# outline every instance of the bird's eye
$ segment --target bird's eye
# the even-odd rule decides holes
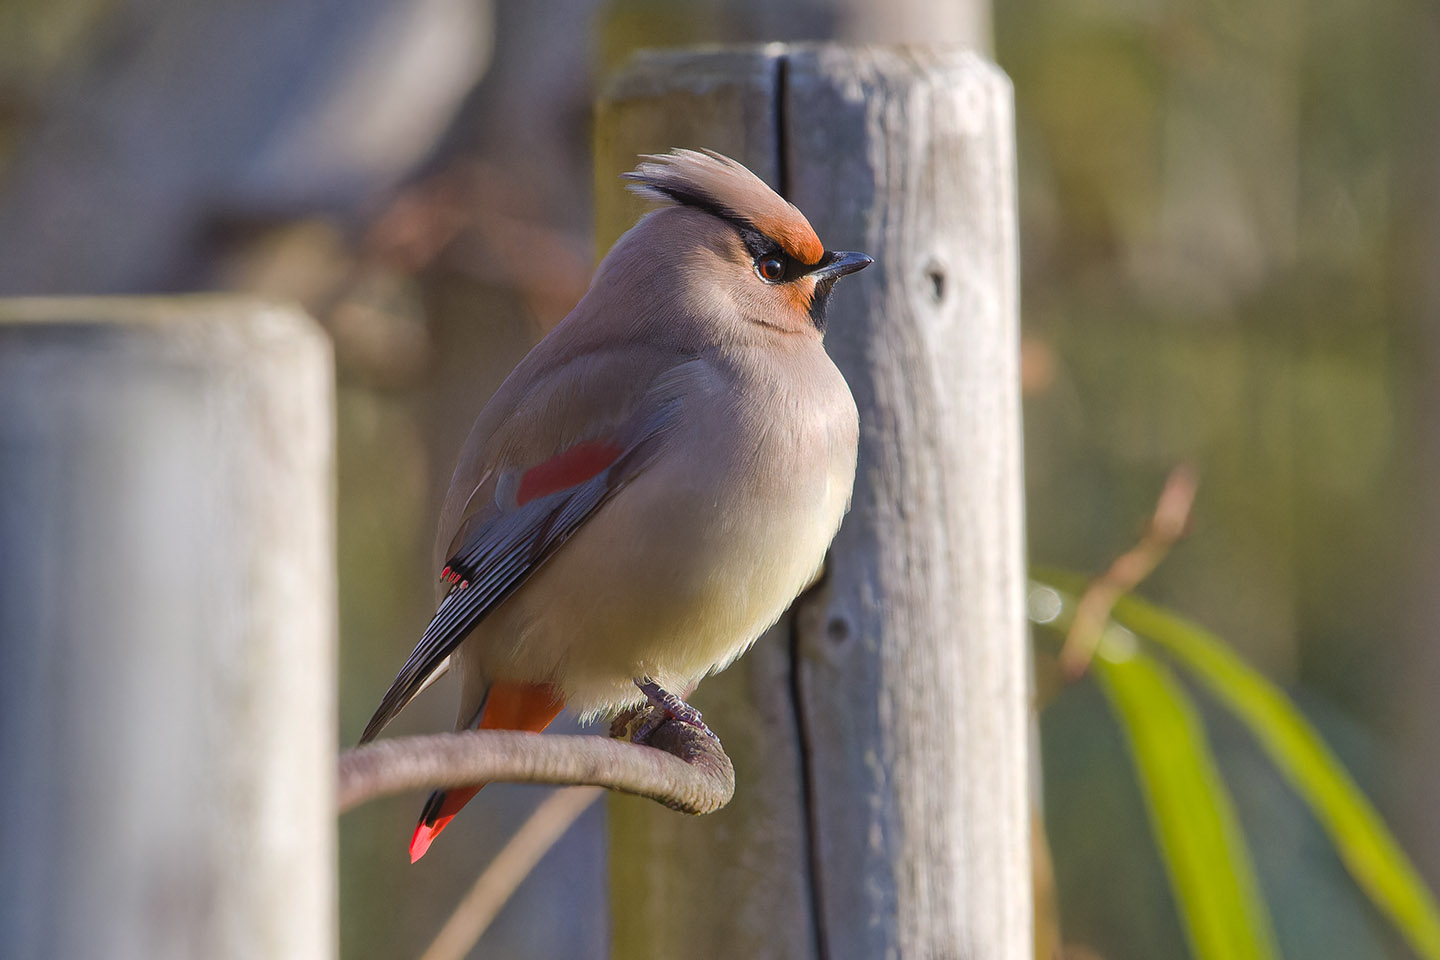
[[[768,256],[757,260],[756,269],[762,279],[771,282],[779,281],[784,276],[785,270],[783,261],[777,256]]]

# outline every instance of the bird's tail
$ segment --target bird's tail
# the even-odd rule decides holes
[[[536,685],[496,683],[488,690],[477,728],[485,729],[524,730],[538,733],[546,728],[564,707],[564,701],[558,690],[549,685]],[[425,854],[433,840],[448,824],[455,815],[480,789],[483,785],[434,791],[426,802],[409,846],[411,862],[416,862]]]

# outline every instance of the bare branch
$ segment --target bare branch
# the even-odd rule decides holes
[[[1091,582],[1077,604],[1075,615],[1059,657],[1061,666],[1068,678],[1074,680],[1087,670],[1115,603],[1151,574],[1188,530],[1191,512],[1198,487],[1198,477],[1194,466],[1182,464],[1171,470],[1154,511],[1136,545],[1116,559],[1105,573]]]
[[[719,809],[729,802],[734,790],[734,770],[720,743],[687,724],[671,721],[656,729],[645,746],[597,736],[542,736],[526,732],[487,730],[385,739],[340,754],[338,803],[341,813],[377,797],[428,787],[452,787],[499,781],[599,786],[650,798],[682,813],[705,814]]]

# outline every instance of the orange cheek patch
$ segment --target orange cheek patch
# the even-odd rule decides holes
[[[608,442],[592,441],[575,445],[552,458],[526,471],[521,477],[516,496],[516,505],[522,505],[536,498],[571,487],[590,479],[612,464],[622,452],[621,448]]]
[[[792,308],[802,314],[808,313],[812,305],[815,285],[813,279],[808,278],[785,286],[785,294]]]

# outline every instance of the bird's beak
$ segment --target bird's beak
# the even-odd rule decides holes
[[[826,253],[817,266],[808,272],[819,281],[834,280],[840,277],[857,272],[874,263],[873,258],[861,252],[831,251]]]

